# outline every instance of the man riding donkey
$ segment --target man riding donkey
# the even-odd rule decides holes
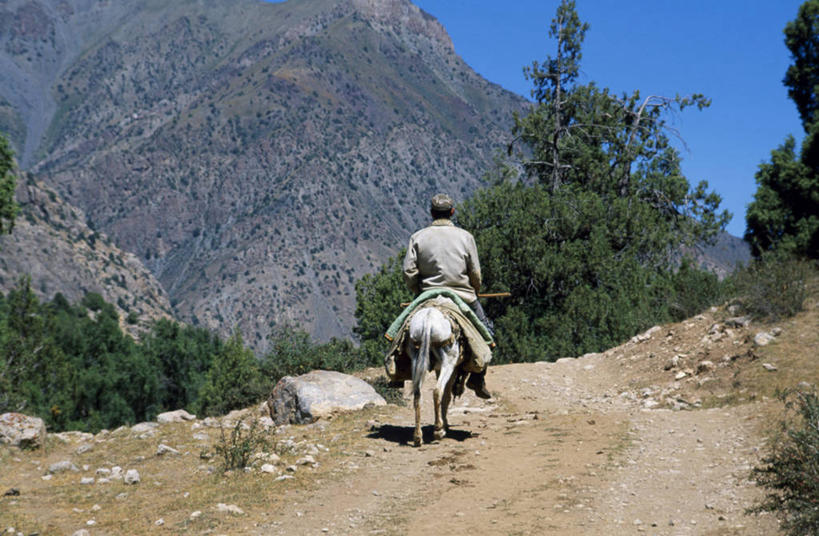
[[[453,201],[447,194],[437,194],[432,198],[430,209],[433,223],[411,235],[403,265],[403,273],[406,284],[417,297],[388,330],[386,337],[394,342],[385,362],[387,373],[394,384],[403,384],[403,380],[408,378],[408,370],[404,353],[402,332],[408,316],[425,302],[438,297],[449,298],[442,303],[450,304],[449,316],[455,319],[468,342],[469,357],[463,369],[470,373],[466,386],[473,390],[478,397],[485,399],[492,398],[485,384],[486,367],[491,357],[489,347],[493,345],[493,325],[486,316],[477,296],[481,286],[481,271],[474,237],[467,231],[455,226],[451,219],[454,214]]]

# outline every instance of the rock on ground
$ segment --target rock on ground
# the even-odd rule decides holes
[[[0,416],[0,443],[2,443],[23,448],[38,448],[43,446],[46,434],[46,429],[44,421],[37,417],[32,417],[17,413],[5,413]]]
[[[191,421],[196,419],[196,416],[189,413],[183,409],[178,409],[180,410],[171,411],[158,414],[156,419],[158,423],[169,423]]]
[[[386,405],[385,401],[367,382],[345,374],[329,371],[314,371],[298,377],[286,376],[277,383],[270,396],[268,402],[271,417],[276,424],[306,424],[339,411],[352,411],[359,410],[368,405]]]

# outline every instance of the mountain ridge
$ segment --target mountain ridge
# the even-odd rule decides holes
[[[42,131],[40,148],[33,151],[31,139],[22,140],[24,165],[71,203],[84,211],[91,225],[140,258],[168,291],[175,312],[183,320],[228,333],[240,328],[251,346],[264,352],[268,332],[277,324],[302,326],[320,340],[349,335],[353,323],[354,281],[397,252],[411,231],[425,223],[429,196],[443,190],[462,200],[481,185],[494,153],[509,141],[512,113],[523,109],[527,101],[481,78],[458,57],[443,26],[407,0],[310,0],[272,4],[241,0],[203,3],[189,0],[168,4],[151,0],[128,5],[86,0],[9,0],[4,8],[8,12],[67,13],[34,36],[20,31],[1,44],[3,61],[26,65],[25,59],[41,53],[43,73],[62,56],[48,48],[58,35],[91,25],[96,31],[83,36],[75,57],[55,75],[51,86],[56,107],[47,129],[39,128],[44,119],[25,120],[29,137]],[[0,78],[0,96],[12,103],[13,86]],[[33,107],[18,117],[36,115]]]
[[[82,211],[66,203],[52,190],[26,173],[21,179],[16,191],[16,198],[21,210],[11,235],[0,235],[0,291],[7,292],[18,286],[21,275],[29,277],[32,290],[43,300],[51,300],[59,292],[72,303],[81,301],[87,293],[97,293],[117,309],[122,330],[137,338],[147,331],[155,320],[172,316],[168,297],[161,285],[134,255],[118,249],[107,236],[88,227]]]

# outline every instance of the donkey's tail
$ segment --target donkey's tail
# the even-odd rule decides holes
[[[420,390],[425,377],[426,373],[429,368],[430,350],[430,344],[432,323],[426,318],[423,327],[423,333],[420,347],[416,358],[413,364],[412,383],[413,381],[413,394],[420,397]]]

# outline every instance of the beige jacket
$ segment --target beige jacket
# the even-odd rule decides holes
[[[411,236],[403,264],[403,273],[406,284],[416,295],[425,290],[444,287],[452,290],[468,303],[476,301],[481,284],[481,272],[474,237],[467,231],[457,227],[448,219],[434,220],[430,226],[420,230]]]

